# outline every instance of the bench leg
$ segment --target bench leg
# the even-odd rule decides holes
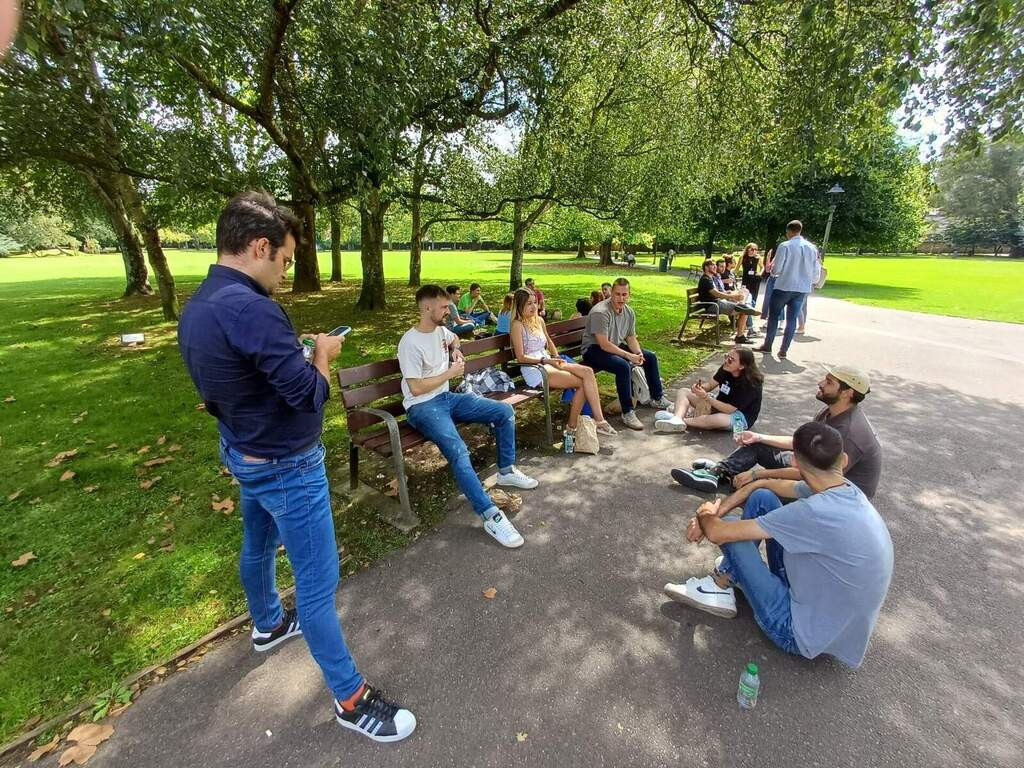
[[[419,520],[412,510],[409,497],[400,435],[396,425],[389,423],[389,439],[396,476],[396,482],[401,512],[400,518],[390,521],[404,531],[410,530],[419,524]]]
[[[354,491],[358,486],[358,465],[359,463],[358,448],[350,439],[350,455],[349,459],[350,477],[350,489]]]
[[[677,338],[678,341],[682,341],[685,331],[687,325],[690,318],[688,316],[685,317],[683,322],[678,333]]]

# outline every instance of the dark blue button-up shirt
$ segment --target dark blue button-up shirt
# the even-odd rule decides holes
[[[306,447],[318,440],[322,431],[323,407],[329,396],[329,383],[317,369],[305,360],[295,331],[286,313],[255,280],[239,271],[223,265],[212,265],[206,278],[184,308],[178,329],[179,350],[209,413],[218,419],[220,433],[229,445],[242,453],[265,458],[280,458]]]

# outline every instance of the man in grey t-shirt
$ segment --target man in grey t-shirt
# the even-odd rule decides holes
[[[688,539],[696,542],[705,537],[723,549],[713,574],[681,584],[665,584],[665,593],[674,600],[720,616],[736,616],[734,586],[742,589],[762,630],[782,650],[811,659],[826,653],[855,668],[860,666],[889,587],[893,565],[893,545],[884,521],[861,491],[843,477],[843,439],[835,429],[820,422],[810,422],[799,427],[793,437],[794,463],[803,480],[769,480],[748,495],[749,484],[724,502],[706,502],[688,526]],[[743,520],[721,518],[739,503],[744,503]],[[767,565],[760,557],[759,541],[766,540]],[[779,496],[797,499],[784,506]]]
[[[587,316],[582,339],[583,363],[596,371],[606,371],[615,375],[617,392],[621,407],[623,425],[635,430],[643,430],[643,424],[635,414],[632,397],[632,367],[642,365],[652,400],[640,404],[660,409],[671,410],[674,404],[664,398],[657,356],[651,351],[642,349],[636,335],[636,320],[634,311],[627,303],[630,296],[629,280],[620,277],[613,282],[610,298],[595,304]]]

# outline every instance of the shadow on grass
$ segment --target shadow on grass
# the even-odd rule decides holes
[[[892,286],[837,280],[829,280],[819,294],[830,298],[847,299],[889,301],[912,299],[917,299],[921,297],[921,291],[915,288],[899,286]]]

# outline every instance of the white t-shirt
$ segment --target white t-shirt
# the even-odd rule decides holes
[[[404,398],[402,403],[407,411],[411,406],[430,400],[439,394],[449,391],[449,384],[447,380],[432,391],[417,396],[413,395],[408,385],[408,378],[419,379],[432,377],[447,371],[450,366],[450,347],[458,338],[445,327],[438,327],[432,332],[424,333],[413,327],[404,334],[398,345],[398,358],[402,375],[401,386]]]

